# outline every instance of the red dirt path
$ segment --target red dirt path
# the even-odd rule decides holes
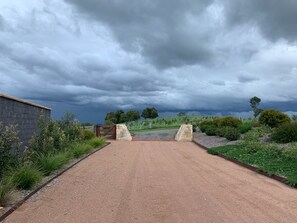
[[[109,146],[91,156],[61,176],[56,184],[38,195],[35,199],[30,199],[6,219],[5,223],[39,223],[55,222],[76,223],[92,222],[96,223],[141,222],[153,223],[166,222],[170,223],[179,222],[220,223],[225,222],[232,223],[255,222],[260,223],[265,222],[269,223],[280,222],[290,223],[297,222],[297,190],[288,187],[276,181],[257,174],[218,157],[210,155],[192,143],[162,142],[135,142],[114,142]]]

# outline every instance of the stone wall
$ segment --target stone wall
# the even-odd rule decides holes
[[[0,94],[0,121],[5,125],[17,125],[17,129],[19,133],[19,137],[22,143],[22,149],[27,145],[29,140],[38,129],[38,123],[40,115],[43,114],[46,119],[49,119],[51,116],[51,109],[38,105],[12,97],[6,95]]]

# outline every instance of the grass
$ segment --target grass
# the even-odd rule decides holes
[[[164,129],[174,129],[180,127],[181,124],[191,123],[197,125],[199,121],[204,117],[201,116],[184,116],[180,117],[164,118],[160,118],[145,120],[140,120],[126,123],[127,126],[129,130],[133,132],[140,131],[145,131],[155,129],[155,130]]]
[[[53,153],[47,154],[39,154],[37,157],[36,162],[37,166],[42,172],[45,176],[51,175],[50,174],[54,171],[60,169],[66,164],[70,161],[71,158],[67,152],[59,152],[61,153],[51,154]]]
[[[33,163],[29,164],[24,163],[15,169],[8,171],[0,182],[0,205],[4,205],[7,198],[9,194],[14,188],[27,190],[32,188],[40,182],[44,176],[50,175],[53,171],[61,169],[65,165],[70,162],[74,158],[78,158],[92,151],[96,148],[103,146],[105,143],[105,138],[94,138],[80,143],[75,143],[61,151],[60,152],[44,154],[38,154],[36,158]]]
[[[11,178],[6,178],[1,181],[0,182],[0,206],[2,205],[4,206],[8,199],[10,193],[14,188],[15,187],[14,183],[13,183]]]
[[[215,155],[221,154],[226,157],[236,159],[244,163],[252,165],[258,168],[259,171],[262,171],[270,175],[276,175],[285,177],[287,179],[286,183],[291,186],[295,186],[297,183],[297,148],[283,149],[280,148],[276,145],[269,145],[257,142],[246,142],[241,144],[235,145],[231,145],[220,147],[212,148],[208,150],[208,153]]]
[[[180,126],[165,126],[167,127],[162,127],[156,128],[158,127],[154,128],[147,128],[143,129],[131,130],[131,132],[140,132],[151,131],[166,130],[178,129]]]
[[[19,167],[15,170],[12,173],[11,177],[13,184],[17,187],[15,188],[27,190],[30,189],[40,182],[43,176],[42,172],[40,171],[39,171],[37,167],[33,165],[26,164],[24,165]]]
[[[105,138],[93,138],[89,140],[86,142],[86,143],[94,148],[97,148],[103,146],[105,144],[106,140]]]

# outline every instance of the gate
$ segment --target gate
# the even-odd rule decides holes
[[[96,136],[99,137],[105,137],[107,139],[116,139],[116,125],[96,125]]]

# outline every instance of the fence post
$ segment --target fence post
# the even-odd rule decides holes
[[[96,125],[96,137],[99,137],[100,135],[100,126],[98,125]]]

